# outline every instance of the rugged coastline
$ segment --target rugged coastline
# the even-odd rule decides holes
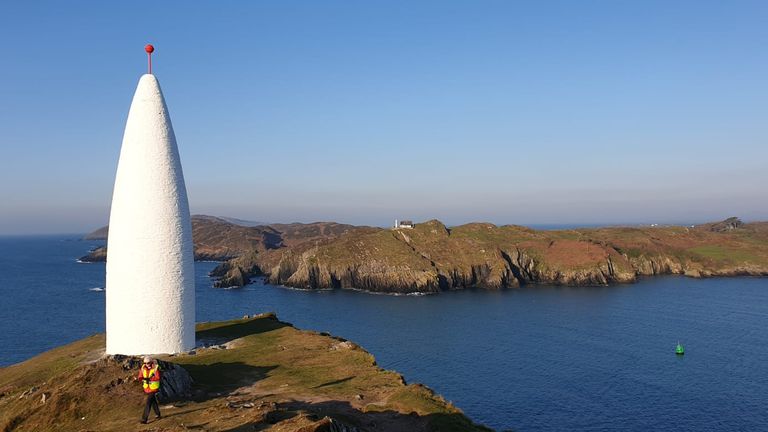
[[[143,404],[140,386],[132,380],[140,360],[118,356],[104,356],[104,335],[100,334],[54,349],[21,363],[0,369],[0,431],[124,430],[184,431],[189,430],[223,431],[246,430],[308,432],[335,431],[459,431],[478,432],[491,430],[474,424],[457,408],[423,385],[409,384],[397,373],[379,368],[373,356],[352,342],[321,333],[299,330],[269,314],[229,321],[197,324],[198,349],[189,353],[159,357],[167,373],[162,385],[168,389],[161,406],[164,418],[143,426],[137,422]]]
[[[506,289],[528,284],[583,286],[635,282],[638,277],[675,274],[693,277],[768,275],[768,222],[743,223],[737,218],[691,227],[676,226],[654,227],[615,227],[544,231],[514,225],[497,226],[485,223],[474,223],[448,228],[437,219],[417,224],[413,229],[387,229],[323,223],[249,227],[237,226],[222,220],[213,221],[198,217],[195,239],[196,258],[217,257],[224,261],[212,273],[221,288],[247,285],[253,277],[264,277],[268,283],[307,289],[355,289],[387,293],[435,293],[447,290],[474,288],[485,289]],[[252,240],[243,243],[244,237]]]

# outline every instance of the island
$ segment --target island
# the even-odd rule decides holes
[[[631,283],[644,276],[665,275],[683,275],[691,277],[732,276],[768,276],[768,222],[745,223],[734,217],[719,222],[690,226],[624,226],[559,230],[536,230],[522,226],[473,223],[448,228],[438,219],[394,228],[359,227],[328,222],[311,224],[278,224],[246,227],[218,218],[198,215],[192,219],[196,258],[224,261],[211,272],[220,287],[246,286],[254,277],[264,277],[267,283],[305,289],[354,289],[385,293],[432,293],[460,289],[504,289],[536,284],[579,286]]]
[[[235,320],[197,324],[197,349],[183,354],[159,356],[163,373],[161,406],[162,418],[141,426],[138,421],[143,407],[141,384],[133,381],[141,362],[140,358],[104,355],[105,335],[98,334],[46,352],[21,363],[0,369],[0,431],[86,431],[119,430],[184,431],[193,430],[218,431],[355,432],[360,431],[457,431],[478,432],[491,430],[471,421],[456,407],[423,385],[407,383],[400,374],[378,367],[373,356],[355,343],[323,333],[299,330],[270,313]]]

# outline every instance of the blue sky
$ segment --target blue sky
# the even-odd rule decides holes
[[[154,71],[164,89],[178,140],[193,212],[272,222],[329,220],[386,226],[395,218],[440,219],[449,224],[483,220],[503,224],[702,222],[736,215],[748,220],[768,220],[768,81],[768,2],[481,1],[364,1],[154,2],[5,2],[0,5],[0,37],[3,41],[0,92],[0,234],[86,231],[106,223],[124,122],[137,80],[146,68],[143,44],[155,44]]]

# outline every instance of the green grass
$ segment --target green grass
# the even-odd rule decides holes
[[[366,412],[406,411],[410,410],[428,418],[428,431],[445,432],[474,431],[478,432],[491,431],[490,429],[474,424],[455,407],[440,396],[435,394],[426,387],[418,384],[413,384],[405,387],[391,395],[385,405],[367,405]]]
[[[688,249],[691,252],[709,259],[733,263],[746,262],[753,262],[759,259],[752,251],[727,248],[716,245],[707,245],[705,246],[700,246]]]
[[[251,335],[264,333],[287,326],[288,325],[277,320],[274,312],[258,315],[257,319],[239,320],[232,320],[219,322],[205,323],[199,323],[196,328],[197,334],[197,338],[224,339],[230,340]]]
[[[96,350],[104,346],[105,340],[104,335],[94,335],[71,344],[56,348],[38,355],[26,361],[0,369],[0,388],[7,386],[17,386],[20,392],[28,387],[74,369],[87,357],[87,351]]]

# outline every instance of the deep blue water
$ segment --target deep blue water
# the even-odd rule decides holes
[[[459,406],[474,420],[498,429],[513,428],[520,431],[557,430],[664,430],[711,431],[768,430],[768,279],[741,278],[697,280],[675,277],[648,279],[633,285],[599,288],[534,287],[502,292],[466,291],[419,297],[396,297],[344,291],[305,292],[258,284],[235,290],[215,290],[206,275],[215,263],[197,263],[197,316],[199,321],[228,319],[265,311],[276,311],[281,318],[303,328],[327,331],[359,343],[374,354],[382,367],[401,371],[408,381],[425,383]],[[104,264],[76,264],[75,259],[100,242],[77,241],[77,236],[63,237],[0,237],[0,366],[20,361],[40,352],[104,329],[104,293],[88,290],[104,286]],[[686,347],[685,357],[674,356],[674,347],[679,339]]]

